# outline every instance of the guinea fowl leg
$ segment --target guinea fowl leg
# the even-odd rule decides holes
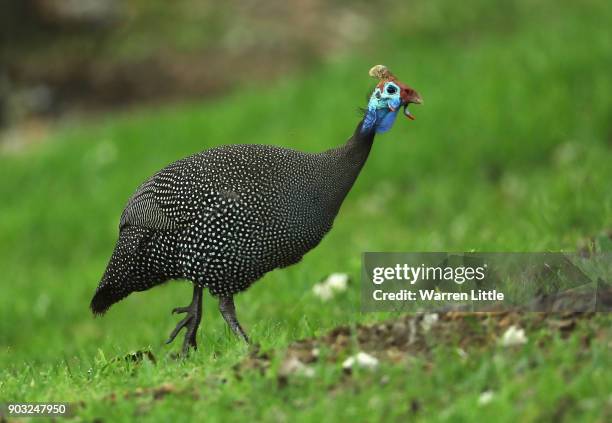
[[[219,308],[222,315],[228,325],[234,333],[242,339],[249,345],[250,341],[244,330],[242,328],[237,318],[234,303],[233,296],[224,296],[219,298]]]
[[[187,307],[177,307],[172,310],[172,314],[177,313],[187,313],[186,317],[180,321],[170,335],[169,339],[165,342],[169,345],[183,328],[187,329],[184,340],[181,354],[186,355],[190,347],[197,349],[196,336],[198,327],[200,323],[202,315],[202,294],[203,288],[195,284],[194,285],[192,302]]]

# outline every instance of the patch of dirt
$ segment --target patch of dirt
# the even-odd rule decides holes
[[[405,362],[415,355],[428,356],[434,346],[443,344],[456,346],[459,356],[466,355],[468,351],[489,347],[498,343],[504,332],[512,326],[523,328],[528,333],[533,330],[546,328],[566,338],[576,329],[580,321],[590,319],[595,313],[539,313],[501,312],[475,313],[471,312],[449,312],[438,315],[434,323],[428,323],[428,314],[408,315],[387,321],[368,325],[358,325],[353,328],[346,326],[339,326],[321,337],[301,340],[291,344],[283,354],[281,369],[278,382],[281,387],[287,384],[292,371],[282,371],[283,367],[304,373],[302,368],[323,359],[330,363],[339,363],[353,352],[361,351],[371,355],[382,361],[397,363]],[[280,352],[268,351],[263,353],[255,348],[251,354],[234,368],[237,378],[244,371],[255,370],[264,374],[271,366],[272,357]],[[590,343],[590,336],[582,341],[586,349]],[[326,352],[323,358],[321,351]],[[413,406],[418,409],[418,403]]]
[[[473,351],[498,345],[504,333],[513,328],[523,328],[528,336],[537,330],[548,329],[551,337],[558,334],[566,338],[578,328],[586,326],[595,313],[539,313],[497,312],[479,313],[454,311],[437,315],[431,314],[405,315],[386,321],[365,325],[336,327],[321,337],[305,339],[293,342],[284,350],[263,351],[255,345],[247,357],[233,367],[235,380],[241,380],[246,372],[255,372],[265,376],[271,371],[275,357],[281,357],[281,364],[275,376],[279,389],[285,388],[294,377],[315,377],[312,365],[322,360],[333,365],[339,365],[350,355],[358,351],[370,355],[383,362],[408,363],[413,356],[428,357],[434,347],[442,344],[454,346],[460,358],[466,357]],[[214,387],[228,382],[224,377],[212,376],[198,382],[194,381],[177,386],[169,381],[153,387],[138,388],[120,394],[113,392],[103,398],[112,403],[122,399],[140,401],[136,415],[146,415],[160,401],[170,395],[189,396],[195,400],[200,398],[199,391],[204,384]],[[609,339],[609,331],[605,328],[593,328],[585,331],[581,340],[584,350],[588,349],[593,339]],[[329,387],[329,395],[334,395],[352,385],[352,369],[344,367],[344,372],[340,382]],[[423,407],[418,399],[407,399],[407,415],[418,415]],[[127,361],[148,359],[146,352],[141,352],[121,358]],[[388,376],[372,373],[372,383],[388,384]],[[550,338],[539,335],[538,342],[544,348]],[[233,403],[237,408],[245,404],[244,400],[238,399]],[[432,363],[426,359],[425,368],[433,370]],[[505,348],[517,348],[518,346],[503,346]]]
[[[123,396],[124,399],[130,399],[144,397],[149,397],[154,400],[160,400],[167,396],[167,395],[181,393],[182,391],[178,389],[175,385],[169,382],[166,382],[158,386],[143,388],[137,388],[132,391],[125,392]],[[116,392],[112,392],[105,396],[105,400],[112,402],[116,402],[119,396]]]

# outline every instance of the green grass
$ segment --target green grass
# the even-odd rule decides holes
[[[269,88],[248,87],[220,100],[137,111],[58,128],[41,145],[0,157],[0,263],[2,285],[0,300],[0,401],[84,401],[78,415],[86,419],[130,420],[136,415],[160,421],[197,414],[215,420],[247,418],[321,420],[354,418],[358,420],[403,419],[413,398],[421,404],[416,417],[431,420],[471,421],[488,417],[508,420],[609,420],[611,411],[610,346],[610,317],[600,314],[564,339],[538,327],[528,331],[529,344],[513,351],[492,346],[475,350],[466,361],[459,361],[452,342],[435,345],[408,366],[385,363],[375,373],[357,372],[347,383],[338,363],[318,362],[314,379],[298,379],[280,389],[274,367],[263,375],[255,371],[235,372],[232,367],[247,355],[247,348],[234,339],[225,327],[212,299],[206,297],[199,352],[185,361],[174,361],[163,341],[176,322],[169,310],[188,302],[192,289],[180,281],[131,296],[113,307],[103,319],[93,319],[87,307],[115,242],[118,219],[126,200],[141,181],[171,161],[215,145],[244,142],[274,144],[315,152],[343,142],[352,133],[368,90],[367,70],[375,63],[385,63],[404,81],[421,92],[426,104],[413,108],[416,122],[398,121],[390,133],[377,138],[370,158],[326,239],[298,265],[269,274],[236,300],[239,317],[263,350],[281,350],[293,340],[322,334],[338,325],[378,320],[390,316],[359,314],[359,286],[328,303],[314,297],[310,287],[326,274],[340,270],[358,278],[362,251],[573,251],[581,241],[612,228],[612,36],[612,11],[606,1],[571,3],[518,1],[502,5],[476,0],[470,6],[441,0],[398,10],[361,52],[346,55],[306,74],[290,77]],[[157,358],[157,364],[121,365],[112,358],[149,348]],[[137,395],[137,388],[153,389],[163,383],[173,383],[179,391],[156,400],[148,393]],[[489,406],[477,407],[478,395],[487,388],[497,392]],[[587,330],[596,334],[587,349],[580,342]]]

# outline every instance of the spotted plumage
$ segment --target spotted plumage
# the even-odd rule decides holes
[[[376,132],[376,125],[364,129],[362,120],[351,138],[342,146],[320,153],[308,153],[267,145],[228,145],[207,150],[170,164],[143,183],[129,200],[120,220],[118,242],[90,306],[95,314],[102,314],[113,304],[135,291],[142,291],[172,279],[186,279],[194,283],[194,299],[190,306],[174,309],[188,314],[172,333],[170,340],[185,326],[188,330],[183,349],[196,346],[195,335],[201,316],[201,292],[204,287],[220,299],[220,310],[231,328],[243,338],[247,339],[235,316],[233,295],[247,288],[269,271],[297,263],[306,253],[317,245],[331,228],[340,207],[367,158]]]

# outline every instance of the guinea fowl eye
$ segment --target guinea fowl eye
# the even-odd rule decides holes
[[[397,91],[397,87],[396,87],[393,85],[389,85],[388,87],[387,85],[386,92],[389,94],[395,94]]]

